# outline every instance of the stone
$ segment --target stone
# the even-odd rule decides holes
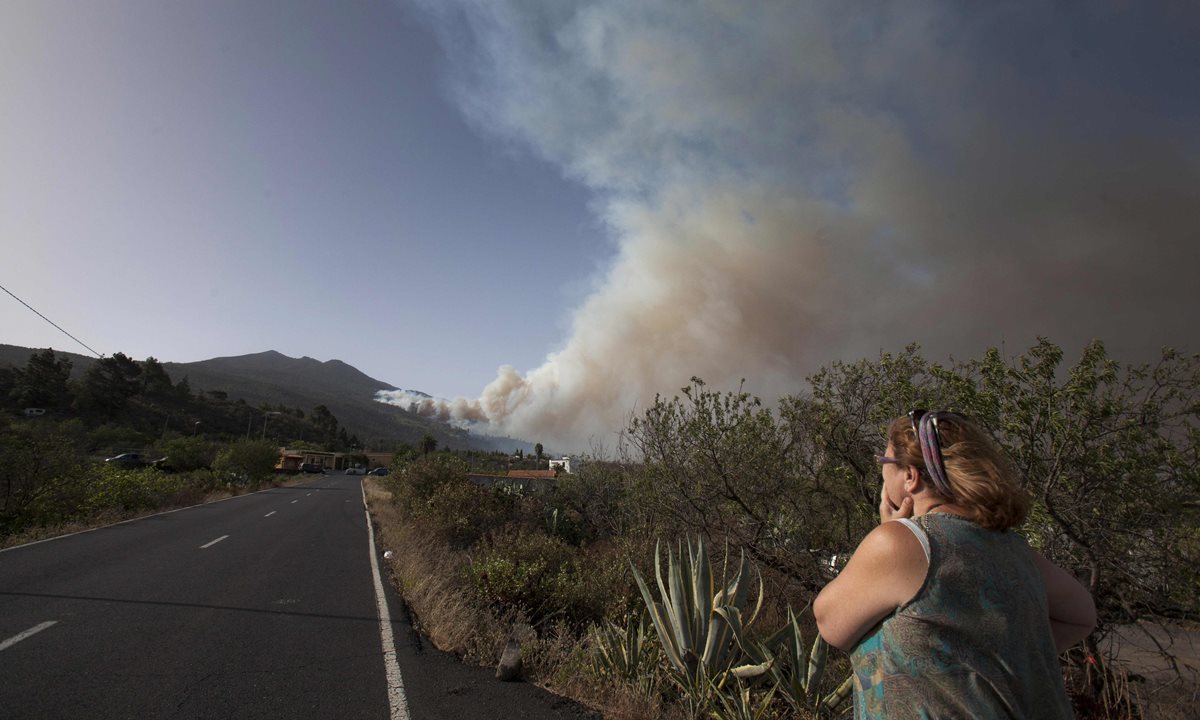
[[[521,674],[522,666],[520,651],[520,644],[515,640],[510,640],[504,650],[496,671],[496,678],[502,681],[514,681],[519,679]]]

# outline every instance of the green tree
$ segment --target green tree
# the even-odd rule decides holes
[[[536,443],[534,449],[535,449],[536,459],[541,460],[543,453],[543,446],[540,442]]]
[[[160,362],[153,357],[147,357],[141,364],[140,378],[141,382],[141,393],[148,397],[156,399],[166,399],[174,396],[174,387],[169,376]]]
[[[190,402],[193,396],[190,386],[189,378],[185,375],[175,386],[174,389],[175,397],[182,402]]]
[[[660,399],[632,424],[627,435],[646,460],[631,482],[635,503],[652,526],[701,534],[743,546],[758,560],[814,591],[825,582],[819,562],[826,553],[849,551],[877,521],[879,470],[871,455],[882,450],[886,423],[916,406],[965,412],[991,430],[1036,502],[1022,532],[1035,547],[1090,586],[1101,622],[1087,649],[1098,658],[1096,639],[1114,626],[1165,617],[1200,620],[1200,540],[1195,509],[1200,508],[1200,358],[1166,350],[1153,365],[1124,365],[1108,357],[1101,342],[1092,343],[1073,366],[1064,365],[1062,349],[1043,339],[1023,354],[1008,360],[993,348],[981,358],[945,366],[924,360],[915,347],[871,361],[832,364],[809,377],[809,393],[784,398],[774,412],[746,393],[714,393],[697,380],[673,400]]]
[[[80,389],[80,402],[85,410],[109,414],[115,414],[126,406],[130,398],[139,393],[141,389],[140,377],[142,370],[139,364],[122,353],[116,353],[110,357],[101,358],[88,369],[83,378]]]
[[[275,466],[279,459],[279,449],[272,443],[259,440],[242,440],[229,445],[218,453],[213,463],[213,470],[231,480],[243,484],[259,482],[272,476]]]
[[[52,349],[46,349],[31,356],[24,370],[13,370],[11,396],[19,407],[31,407],[52,408],[65,407],[69,402],[68,382],[72,366],[71,360],[67,358],[59,360]]]
[[[1053,559],[1078,573],[1095,596],[1102,625],[1134,623],[1147,613],[1200,620],[1196,517],[1186,509],[1197,507],[1200,495],[1200,358],[1165,349],[1157,363],[1126,366],[1108,357],[1102,342],[1089,344],[1074,367],[1063,369],[1063,350],[1043,338],[1025,354],[1008,363],[994,350],[953,370],[964,382],[946,383],[957,406],[993,429],[1036,501],[1025,531],[1033,543]]]
[[[645,460],[641,471],[631,479],[634,499],[629,510],[653,525],[656,531],[673,535],[703,535],[744,547],[756,560],[788,576],[813,593],[825,584],[821,563],[826,553],[852,548],[862,536],[839,520],[838,506],[855,502],[855,492],[844,488],[830,494],[828,477],[814,476],[810,470],[821,470],[822,458],[816,443],[798,444],[794,428],[765,407],[759,399],[743,391],[722,393],[708,390],[702,380],[693,377],[693,383],[672,400],[659,399],[629,427],[628,437]]]
[[[161,454],[167,458],[166,466],[175,471],[188,471],[211,467],[217,454],[217,447],[210,441],[202,437],[181,436],[169,439],[159,444],[158,449]]]
[[[336,418],[326,406],[322,404],[315,407],[310,414],[310,421],[317,429],[321,441],[329,447],[335,446],[338,440],[338,434],[339,424]]]
[[[422,438],[420,445],[422,455],[428,455],[436,450],[438,444],[436,439],[430,434],[426,433]]]

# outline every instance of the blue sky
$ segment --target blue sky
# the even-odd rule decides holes
[[[0,3],[0,87],[6,100],[0,119],[0,234],[4,248],[3,285],[99,352],[182,361],[276,349],[290,355],[343,359],[380,380],[450,396],[478,392],[504,363],[534,368],[565,334],[567,312],[587,291],[588,279],[611,252],[582,187],[564,180],[559,168],[475,133],[448,99],[438,76],[445,66],[436,40],[411,7],[383,2],[34,2]],[[1,342],[87,352],[5,295],[0,307]]]
[[[766,0],[752,8],[735,1],[418,0],[335,2],[66,2],[10,0],[0,5],[0,94],[0,283],[101,352],[182,361],[267,350],[345,361],[382,380],[445,398],[422,411],[571,450],[610,438],[630,412],[700,376],[718,387],[746,386],[768,399],[803,389],[805,375],[831,360],[870,357],[916,340],[934,358],[976,356],[991,345],[1017,353],[1043,334],[1073,353],[1097,337],[1121,360],[1149,360],[1164,344],[1195,352],[1200,252],[1200,9],[1192,2],[991,3],[972,6],[933,0],[855,3]],[[16,302],[0,295],[0,342],[81,350]]]

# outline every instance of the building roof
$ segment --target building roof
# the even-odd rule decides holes
[[[557,475],[556,471],[552,470],[510,470],[507,477],[514,478],[535,478],[554,479]]]

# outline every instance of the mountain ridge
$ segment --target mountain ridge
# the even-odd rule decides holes
[[[306,356],[294,358],[274,350],[242,355],[224,356],[193,362],[162,362],[163,368],[175,383],[186,377],[192,390],[197,393],[223,392],[232,400],[241,398],[251,405],[280,405],[310,412],[318,405],[325,405],[348,431],[366,441],[396,441],[415,444],[428,432],[443,447],[509,451],[529,444],[520,440],[481,435],[412,413],[402,408],[374,400],[378,391],[397,391],[399,387],[370,377],[339,358],[323,361]],[[0,366],[24,367],[30,356],[43,349],[0,344]],[[56,350],[55,354],[72,360],[72,379],[79,379],[97,359],[79,354]],[[421,391],[405,390],[415,395],[429,396]]]

